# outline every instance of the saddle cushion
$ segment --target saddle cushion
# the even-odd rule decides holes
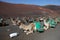
[[[43,27],[39,21],[38,22],[36,21],[34,22],[36,29],[36,30],[40,31],[44,31],[43,28]]]
[[[52,19],[50,19],[49,22],[51,27],[55,27],[57,23]]]

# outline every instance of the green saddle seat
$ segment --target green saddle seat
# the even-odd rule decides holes
[[[56,27],[56,23],[57,24],[54,20],[55,19],[49,19],[50,27]]]
[[[40,22],[38,21],[39,22],[35,21],[34,23],[37,31],[44,31],[43,27],[44,28],[44,26],[42,26]]]

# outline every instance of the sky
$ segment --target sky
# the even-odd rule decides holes
[[[10,3],[17,4],[27,4],[38,5],[44,6],[45,5],[59,5],[60,7],[60,0],[0,0],[1,1]]]

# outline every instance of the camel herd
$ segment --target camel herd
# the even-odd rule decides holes
[[[42,17],[32,18],[34,17],[30,18],[28,17],[24,17],[20,18],[19,17],[15,18],[9,18],[12,24],[13,25],[17,25],[20,29],[24,30],[24,31],[26,34],[27,35],[31,33],[38,32],[43,32],[49,29],[50,28],[55,28],[58,23],[60,23],[60,18],[56,18],[46,17]],[[2,22],[2,26],[4,22],[3,23],[3,18],[0,18],[0,25]]]

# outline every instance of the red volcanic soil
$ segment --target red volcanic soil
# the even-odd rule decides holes
[[[5,17],[14,17],[21,16],[19,17],[24,16],[33,16],[37,15],[44,16],[54,16],[52,17],[56,16],[60,16],[60,6],[51,5],[45,6],[41,6],[33,5],[21,4],[14,4],[2,2],[0,2],[0,16]]]

